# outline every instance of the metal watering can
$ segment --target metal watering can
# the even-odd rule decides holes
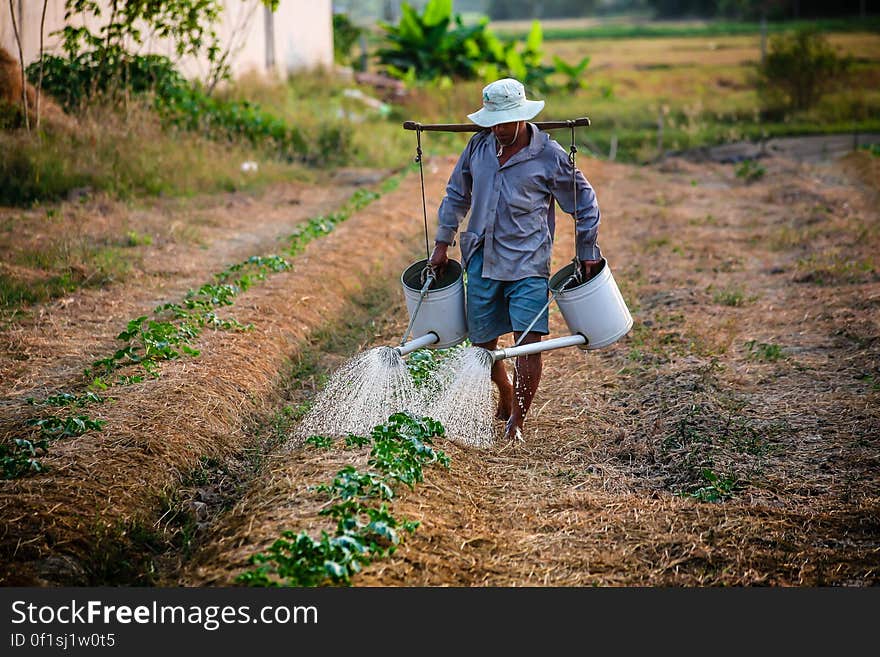
[[[493,361],[576,345],[585,350],[601,349],[615,343],[629,332],[633,324],[633,319],[614,279],[607,261],[603,259],[600,273],[583,282],[576,274],[576,263],[572,262],[556,272],[550,280],[551,297],[548,301],[548,306],[555,300],[571,333],[567,336],[491,351]],[[465,295],[462,266],[456,260],[450,260],[444,275],[438,280],[425,259],[415,262],[404,271],[401,280],[410,319],[408,327],[400,346],[395,348],[402,357],[421,348],[441,349],[457,345],[467,338]]]
[[[442,276],[437,277],[425,258],[412,264],[402,274],[401,281],[410,319],[408,327],[399,347],[394,348],[403,356],[421,348],[443,349],[462,343],[467,337],[465,294],[462,265],[451,258]]]
[[[493,360],[496,361],[512,357],[532,354],[568,346],[576,346],[588,350],[599,349],[613,344],[629,332],[633,324],[633,319],[614,279],[607,261],[603,258],[600,273],[583,282],[576,272],[580,264],[574,261],[559,270],[551,277],[549,285],[551,296],[547,306],[555,300],[572,335],[492,351]]]

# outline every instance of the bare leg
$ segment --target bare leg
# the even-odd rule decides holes
[[[542,353],[517,357],[514,370],[514,402],[511,414],[506,426],[505,439],[511,439],[520,438],[526,415],[529,409],[540,382],[542,370]],[[529,344],[539,342],[541,338],[541,333],[529,332],[520,344]],[[518,341],[521,333],[515,331],[514,338]]]
[[[506,421],[510,418],[512,412],[514,391],[509,378],[503,361],[497,361],[493,363],[491,370],[491,378],[497,387],[499,392],[499,401],[495,418]],[[491,351],[497,349],[498,337],[488,342],[474,345]]]

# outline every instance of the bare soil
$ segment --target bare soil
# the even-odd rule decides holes
[[[630,334],[611,347],[593,351],[563,349],[544,354],[544,376],[521,444],[500,441],[484,451],[442,441],[452,467],[428,469],[425,482],[395,500],[394,513],[422,523],[393,557],[369,566],[353,583],[362,586],[706,586],[866,586],[880,583],[880,310],[878,169],[871,155],[859,152],[843,160],[810,165],[781,158],[762,159],[765,175],[748,183],[729,165],[671,160],[646,168],[580,159],[602,205],[601,246],[636,322]],[[397,191],[385,195],[292,260],[293,267],[243,294],[231,311],[251,332],[205,334],[201,357],[167,363],[160,378],[112,391],[116,401],[99,412],[109,422],[105,431],[58,442],[52,449],[48,473],[0,483],[3,584],[100,584],[120,574],[108,564],[121,556],[152,572],[146,583],[192,586],[230,585],[252,555],[268,546],[284,530],[315,530],[321,501],[308,487],[328,480],[341,465],[366,455],[259,441],[260,431],[281,405],[307,400],[315,388],[292,368],[312,355],[325,370],[360,349],[397,342],[407,323],[398,274],[424,254],[418,176],[409,176]],[[168,256],[165,275],[75,294],[5,328],[0,337],[3,401],[0,437],[21,436],[30,409],[23,399],[70,387],[89,360],[108,351],[126,319],[210,276],[230,243],[265,254],[268,225],[290,226],[281,191],[258,197],[233,195],[213,221],[229,241],[206,241],[204,260]],[[429,210],[436,208],[454,161],[437,159],[425,171]],[[572,256],[571,222],[559,221],[554,265],[561,268]],[[305,197],[340,200],[332,186],[298,191],[300,217],[317,214]],[[331,337],[366,325],[366,337],[345,352]],[[163,536],[184,532],[169,516],[189,510],[188,540],[162,544]],[[212,482],[193,483],[192,475],[208,459],[217,464]],[[551,335],[568,333],[560,313],[551,314]],[[144,262],[162,250],[146,247]]]

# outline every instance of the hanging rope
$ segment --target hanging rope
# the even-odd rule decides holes
[[[430,253],[428,233],[428,226],[426,202],[423,163],[423,154],[421,144],[421,134],[422,130],[420,128],[416,130],[417,140],[417,148],[415,161],[419,163],[419,167],[421,186],[421,193],[423,209],[425,246],[426,250],[426,260],[430,260]]]
[[[575,121],[569,121],[571,133],[571,141],[569,154],[569,158],[572,168],[572,188],[574,204],[574,212],[573,216],[575,225],[574,233],[575,245],[574,252],[575,254],[573,259],[575,280],[580,284],[582,281],[581,265],[577,256],[577,233],[578,211],[577,178],[576,157],[577,149],[575,135]]]

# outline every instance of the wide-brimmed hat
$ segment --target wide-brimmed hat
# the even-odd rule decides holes
[[[531,119],[541,111],[545,104],[543,100],[538,101],[526,99],[524,85],[511,77],[495,81],[484,87],[482,95],[483,101],[483,108],[467,116],[470,120],[483,127],[491,127],[497,124]]]

